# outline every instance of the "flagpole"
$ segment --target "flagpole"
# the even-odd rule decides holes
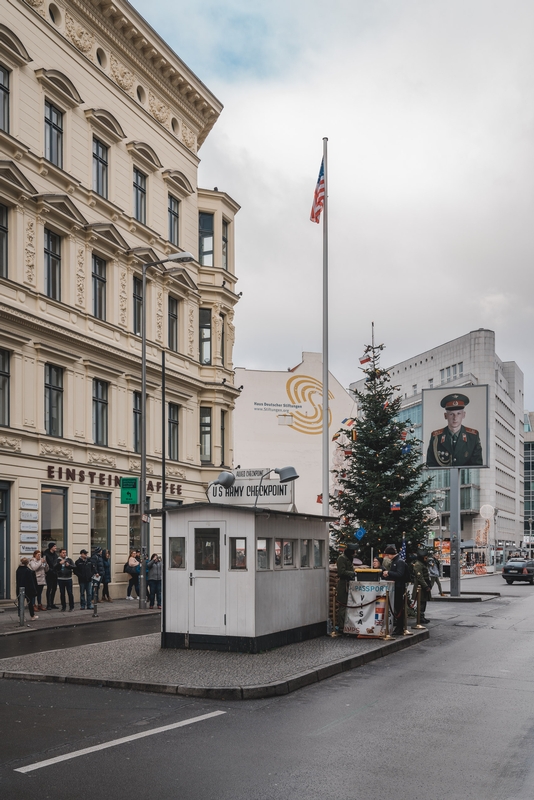
[[[329,374],[328,351],[328,181],[327,148],[328,138],[324,136],[323,141],[324,189],[323,230],[323,343],[322,348],[323,372],[322,376],[323,390],[323,425],[322,448],[322,509],[324,517],[329,515],[329,403],[328,393]]]

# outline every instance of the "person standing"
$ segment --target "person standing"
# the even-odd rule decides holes
[[[343,633],[345,622],[350,582],[355,579],[355,574],[353,564],[353,558],[357,549],[357,545],[351,542],[340,555],[336,562],[338,578],[337,591],[337,627],[339,633]]]
[[[98,602],[98,597],[99,587],[104,575],[104,563],[102,557],[102,549],[100,546],[96,546],[92,549],[91,556],[91,560],[95,569],[94,576],[98,581],[93,581],[93,601]]]
[[[32,557],[29,562],[29,568],[35,573],[37,584],[36,606],[34,610],[45,610],[45,608],[42,604],[42,596],[43,590],[46,585],[46,574],[48,570],[48,565],[45,558],[42,554],[40,550],[35,550]]]
[[[157,598],[157,606],[159,610],[161,607],[161,596],[162,574],[162,566],[160,558],[157,554],[153,554],[147,565],[150,608],[154,608],[154,603]]]
[[[130,577],[127,589],[127,593],[126,600],[133,600],[132,591],[134,588],[138,599],[139,595],[139,582],[140,562],[137,555],[140,552],[134,549],[130,551],[130,555],[128,561],[128,573]]]
[[[111,581],[111,559],[109,550],[102,550],[102,557],[104,572],[102,579],[102,601],[113,602],[110,596],[109,591],[109,585]]]
[[[386,558],[390,559],[388,569],[383,571],[383,579],[390,581],[394,581],[395,585],[394,592],[394,620],[393,635],[402,635],[404,631],[404,597],[408,575],[408,568],[406,563],[397,553],[395,545],[388,545],[385,549],[385,554],[384,563]]]
[[[17,598],[21,587],[25,588],[25,597],[27,601],[31,619],[39,619],[34,610],[34,606],[38,591],[38,586],[35,573],[28,566],[29,562],[29,558],[22,558],[19,566],[16,571],[16,586]]]
[[[78,577],[80,596],[80,608],[84,610],[87,604],[87,609],[92,609],[92,577],[94,573],[94,567],[93,563],[88,557],[88,551],[83,548],[80,552],[80,557],[76,560],[74,572]]]
[[[56,609],[59,607],[54,604],[55,596],[57,588],[57,573],[56,569],[58,561],[57,548],[56,543],[52,541],[48,543],[45,558],[48,566],[48,570],[46,573],[46,585],[47,583],[46,598],[47,602],[46,606],[46,610]]]
[[[440,581],[440,572],[438,564],[436,559],[431,558],[428,563],[428,567],[430,579],[430,588],[432,589],[435,584],[437,584],[439,590],[440,596],[444,597],[444,595]]]
[[[68,595],[69,603],[69,611],[72,612],[74,608],[73,584],[72,577],[75,566],[74,562],[67,556],[67,552],[64,547],[60,552],[58,562],[56,566],[61,604],[61,611],[66,611],[66,594]]]
[[[418,551],[416,560],[414,561],[413,568],[414,583],[413,598],[416,599],[417,595],[417,588],[420,587],[419,599],[420,605],[420,622],[424,624],[429,622],[425,615],[427,602],[430,595],[430,577],[427,563],[427,554],[423,551]]]

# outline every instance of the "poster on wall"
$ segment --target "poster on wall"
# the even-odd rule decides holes
[[[471,467],[481,468],[488,467],[489,462],[488,443],[488,385],[453,388],[423,389],[422,394],[422,419],[423,459],[426,466],[433,469],[443,469]]]
[[[360,638],[380,638],[386,634],[386,604],[387,594],[385,590],[389,589],[389,631],[393,631],[393,615],[391,610],[394,604],[394,582],[381,581],[374,583],[363,583],[351,581],[348,596],[344,633],[355,634]]]

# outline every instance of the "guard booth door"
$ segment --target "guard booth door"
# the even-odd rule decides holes
[[[192,557],[189,567],[189,632],[210,635],[225,635],[225,583],[227,559],[225,521],[204,523],[189,523],[188,538],[189,538],[188,549]]]

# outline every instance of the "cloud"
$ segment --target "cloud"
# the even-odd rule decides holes
[[[243,296],[237,311],[236,363],[248,367],[283,368],[299,362],[301,350],[321,350],[321,228],[308,220],[322,149],[322,136],[329,136],[330,225],[331,369],[345,386],[358,376],[358,360],[374,319],[378,338],[387,344],[385,360],[391,364],[479,327],[494,328],[499,356],[516,360],[527,375],[527,399],[534,408],[534,357],[528,344],[533,308],[533,164],[534,5],[517,0],[504,4],[496,0],[418,0],[363,2],[274,1],[254,8],[243,0],[233,0],[219,4],[134,3],[224,103],[224,112],[201,151],[200,184],[224,189],[243,206],[236,221],[237,271]]]

